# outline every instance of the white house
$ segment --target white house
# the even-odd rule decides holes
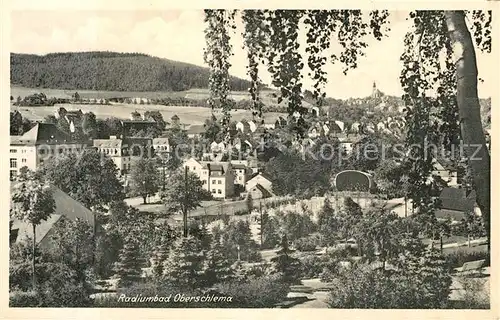
[[[256,185],[260,185],[266,189],[267,190],[272,190],[272,182],[269,176],[268,176],[264,173],[260,172],[260,173],[255,174],[246,182],[245,189],[247,192],[253,189]]]
[[[231,164],[227,162],[198,161],[194,158],[190,158],[184,163],[183,167],[194,173],[199,177],[203,184],[203,189],[210,191],[214,198],[223,198],[231,197],[234,193],[234,173]]]
[[[338,121],[335,121],[335,125],[336,123],[339,128],[340,128],[341,132],[344,132],[344,128],[345,126],[344,122],[340,121],[336,120]]]

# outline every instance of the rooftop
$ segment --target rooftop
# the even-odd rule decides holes
[[[47,123],[36,123],[35,126],[21,136],[11,136],[10,140],[11,145],[28,145],[51,144],[55,144],[74,143],[69,135],[63,132],[56,127],[56,125]]]

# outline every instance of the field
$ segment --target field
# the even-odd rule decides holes
[[[29,88],[18,86],[11,86],[11,94],[15,99],[19,96],[23,98],[29,95],[42,92],[49,98],[70,98],[77,91],[82,98],[86,98],[107,99],[112,98],[131,97],[156,99],[161,98],[175,98],[204,99],[208,99],[209,95],[208,89],[192,89],[184,91],[172,92],[140,92],[118,91],[104,91],[82,90],[68,90],[44,88]],[[232,91],[229,97],[237,101],[251,98],[248,92],[244,91]],[[260,92],[264,99],[268,97],[274,92],[270,90]]]
[[[211,116],[211,109],[202,107],[171,106],[157,105],[124,104],[98,105],[59,104],[53,107],[21,107],[11,106],[11,110],[18,110],[23,116],[31,120],[42,120],[49,115],[53,115],[58,108],[63,107],[69,110],[76,110],[80,109],[84,112],[93,112],[99,118],[118,117],[116,118],[126,119],[130,118],[130,114],[135,111],[142,113],[148,110],[156,110],[161,112],[165,120],[169,121],[173,115],[177,115],[180,119],[181,123],[189,125],[194,124],[203,124],[205,120]],[[153,98],[170,97],[179,96],[199,99],[202,98],[208,98],[208,90],[204,89],[194,89],[189,91],[177,92],[124,92],[92,91],[78,90],[79,94],[85,98],[135,97],[144,97]],[[19,96],[24,97],[39,92],[43,92],[47,97],[70,98],[75,90],[69,90],[30,88],[18,87],[13,86],[11,89],[11,95],[15,98]],[[233,110],[231,113],[233,120],[238,121],[244,119],[250,120],[253,116],[250,110]],[[286,116],[282,113],[277,113],[273,112],[264,114],[266,123],[274,123],[279,116]],[[236,92],[232,94],[233,99],[237,100],[235,96],[246,99],[245,92]]]

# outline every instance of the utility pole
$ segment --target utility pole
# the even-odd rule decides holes
[[[262,250],[263,242],[263,218],[262,207],[262,203],[260,200],[259,204],[260,218],[260,240],[261,248]]]
[[[188,170],[186,166],[185,169],[185,193],[184,197],[183,214],[183,236],[186,237],[188,236],[187,215],[188,195]]]

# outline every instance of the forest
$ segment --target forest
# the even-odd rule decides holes
[[[209,69],[186,63],[154,57],[144,54],[137,53],[87,52],[69,53],[51,53],[43,56],[37,55],[11,53],[11,84],[34,88],[70,89],[89,90],[128,91],[180,91],[195,88],[207,88],[209,79]],[[246,90],[249,86],[249,82],[232,76],[230,81],[232,89],[237,91]]]

